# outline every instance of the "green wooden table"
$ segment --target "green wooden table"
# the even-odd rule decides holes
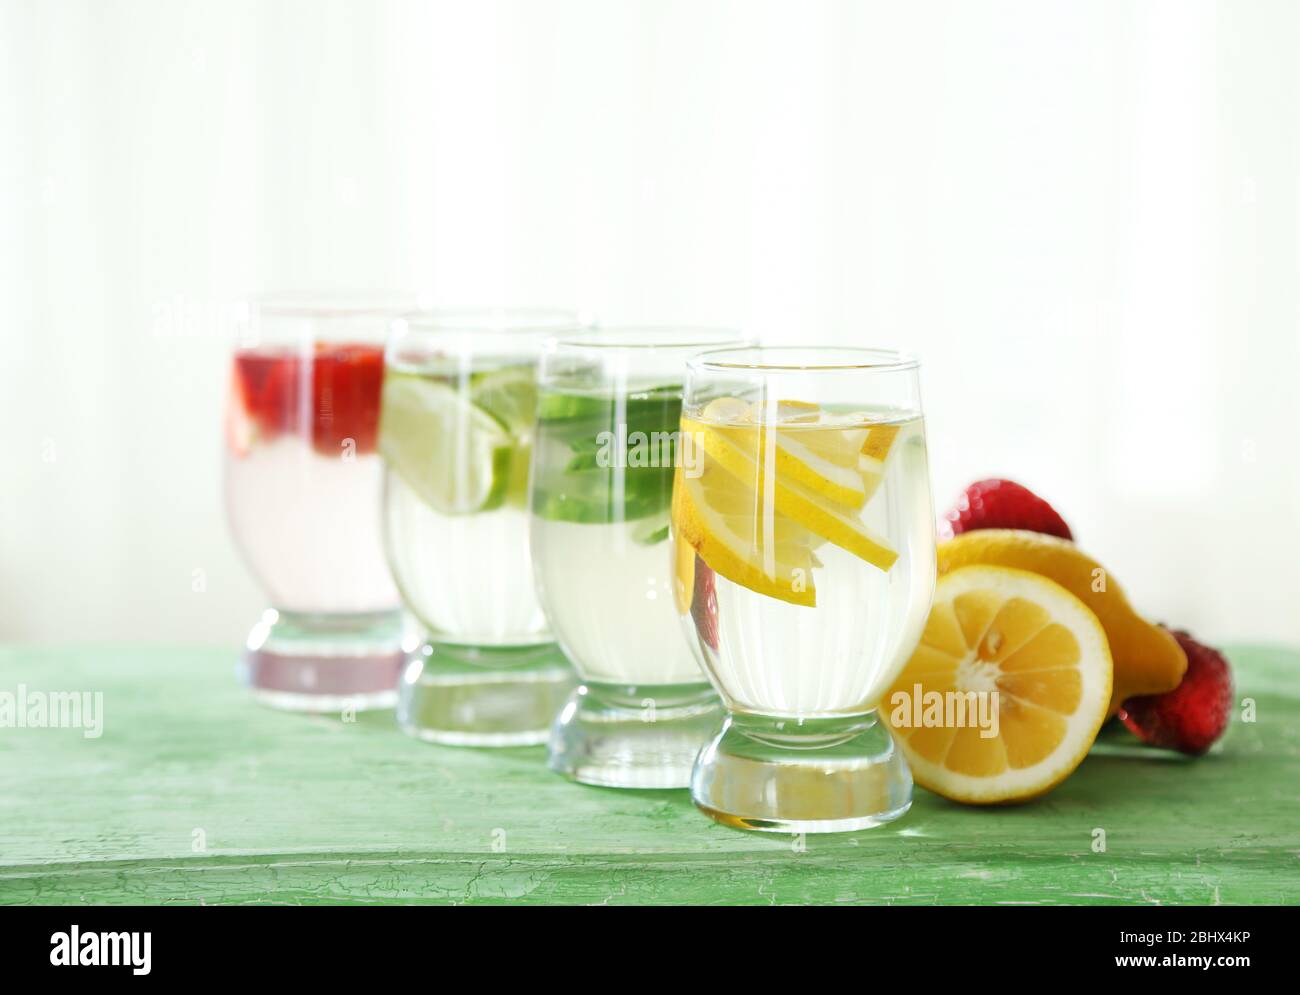
[[[1195,761],[1139,747],[1123,728],[1109,728],[1078,772],[1047,798],[1025,806],[983,810],[960,807],[918,789],[912,812],[889,827],[848,835],[798,839],[729,830],[697,814],[683,791],[620,792],[572,785],[544,770],[542,749],[471,751],[429,746],[397,733],[390,713],[363,715],[354,721],[276,713],[253,705],[234,682],[232,651],[101,648],[0,650],[0,692],[71,690],[103,692],[103,735],[88,739],[80,729],[0,728],[0,902],[5,903],[937,903],[1295,903],[1300,891],[1300,653],[1273,647],[1231,647],[1240,697],[1255,699],[1257,722],[1236,722],[1213,754]],[[1098,828],[1105,831],[1105,852],[1093,851]]]

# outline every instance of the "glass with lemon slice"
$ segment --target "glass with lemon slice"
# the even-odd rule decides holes
[[[595,333],[559,337],[548,345],[541,365],[539,411],[533,482],[531,540],[536,586],[556,637],[583,680],[554,723],[548,758],[551,768],[580,782],[613,787],[686,788],[696,754],[721,723],[720,703],[679,630],[681,588],[676,581],[669,532],[674,474],[690,455],[677,446],[686,358],[704,349],[744,343],[734,331],[668,328],[605,329]]]
[[[876,713],[878,703],[914,650],[925,625],[935,582],[934,522],[916,362],[897,353],[862,349],[751,348],[704,353],[689,361],[681,428],[684,448],[702,453],[693,473],[679,469],[673,499],[672,532],[688,637],[728,709],[727,721],[696,761],[691,786],[696,805],[721,822],[744,828],[788,832],[835,832],[870,827],[901,816],[910,805],[912,782],[905,760]]]
[[[536,365],[544,341],[559,330],[581,327],[574,314],[549,311],[422,312],[397,321],[387,349],[378,445],[385,462],[384,535],[389,566],[416,632],[408,641],[408,661],[399,686],[398,720],[403,729],[425,740],[455,745],[505,746],[544,743],[550,722],[574,684],[572,671],[556,646],[532,586],[527,507],[530,467],[536,424]]]

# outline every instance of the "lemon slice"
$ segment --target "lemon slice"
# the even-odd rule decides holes
[[[861,449],[869,432],[848,422],[845,426],[814,403],[790,400],[748,404],[735,398],[725,397],[712,401],[702,412],[704,421],[725,426],[738,423],[745,426],[756,426],[757,437],[752,439],[751,452],[765,452],[771,447],[778,473],[802,484],[851,510],[861,508],[868,496],[865,481],[858,467]]]
[[[763,423],[765,413],[778,424],[816,424],[822,420],[822,409],[818,404],[795,400],[780,400],[766,404],[757,401],[746,406],[743,420],[752,424]],[[705,416],[712,418],[714,412],[709,408],[705,408]]]
[[[775,511],[763,508],[757,495],[716,463],[706,459],[698,477],[685,475],[678,468],[673,489],[673,528],[679,538],[678,565],[681,604],[686,599],[686,549],[692,549],[714,572],[752,591],[797,605],[812,607],[816,603],[810,535],[808,531]]]
[[[889,571],[899,555],[886,540],[866,527],[854,509],[843,504],[809,476],[800,476],[783,467],[780,451],[775,443],[780,434],[755,427],[714,425],[683,417],[682,430],[690,433],[703,446],[705,454],[732,475],[748,495],[751,516],[757,489],[774,504],[773,511],[882,570]],[[778,449],[773,461],[775,472],[768,472],[768,448]]]
[[[389,372],[382,393],[379,449],[388,464],[424,503],[445,514],[464,514],[497,507],[504,502],[513,470],[515,442],[502,422],[470,401],[452,386],[424,376]]]
[[[901,426],[896,424],[878,424],[870,427],[866,432],[857,455],[857,467],[863,481],[867,500],[873,495],[883,480],[886,462],[899,434]]]
[[[859,454],[851,431],[834,428],[790,428],[782,426],[775,430],[775,451],[777,472],[852,510],[861,508],[868,496],[863,476],[857,468]],[[759,429],[758,444],[761,448],[770,429]]]
[[[673,586],[674,601],[679,613],[684,615],[690,611],[694,593],[696,550],[678,531],[673,534],[674,579]]]
[[[1112,661],[1104,630],[1095,615],[1075,596],[1055,582],[1027,571],[992,566],[967,566],[939,577],[932,610],[919,646],[881,704],[881,713],[899,741],[918,784],[956,801],[981,804],[1026,800],[1048,791],[1071,773],[1085,757],[1106,717],[1112,682]],[[968,712],[964,725],[956,711],[940,718],[937,711],[926,718],[924,709],[953,693],[982,692],[996,695],[997,723],[986,722],[984,731]],[[996,728],[996,735],[981,734]]]
[[[900,430],[900,426],[896,424],[878,424],[870,427],[867,431],[860,450],[860,462],[868,468],[877,470],[882,467]]]

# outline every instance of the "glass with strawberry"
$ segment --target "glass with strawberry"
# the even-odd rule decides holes
[[[385,563],[381,538],[382,465],[377,448],[385,334],[391,321],[411,307],[401,298],[354,299],[301,297],[261,299],[250,305],[233,358],[226,424],[224,504],[237,545],[272,604],[250,633],[242,659],[243,678],[259,700],[272,706],[300,710],[391,707],[402,662],[400,600]]]

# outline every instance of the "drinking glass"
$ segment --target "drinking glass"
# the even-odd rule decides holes
[[[527,500],[537,405],[536,365],[544,340],[559,331],[581,327],[576,315],[560,311],[497,310],[417,313],[396,322],[387,351],[379,445],[386,464],[383,522],[388,561],[404,602],[420,630],[408,643],[409,660],[399,683],[398,722],[405,731],[431,742],[472,746],[510,746],[545,742],[550,721],[574,685],[574,674],[555,644],[533,589],[529,548]]]
[[[693,563],[673,563],[668,539],[674,468],[684,454],[676,447],[686,358],[704,349],[745,344],[736,332],[685,328],[614,329],[553,339],[541,363],[538,434],[534,457],[531,533],[534,572],[541,601],[558,640],[582,681],[557,718],[550,738],[549,764],[555,770],[584,783],[621,787],[687,787],[695,755],[721,722],[718,700],[680,631],[679,613],[689,611]]]
[[[226,421],[224,468],[225,507],[235,541],[272,604],[252,630],[242,655],[242,678],[260,701],[278,707],[302,710],[392,707],[402,664],[400,602],[384,561],[379,524],[382,469],[376,446],[385,337],[391,320],[410,306],[406,299],[385,295],[357,297],[289,296],[264,298],[249,303],[233,358]]]
[[[876,714],[877,703],[911,655],[925,625],[935,582],[934,522],[916,361],[892,351],[834,348],[753,348],[705,353],[689,361],[682,420],[682,443],[704,452],[696,473],[680,471],[673,513],[673,539],[679,556],[694,559],[696,609],[687,616],[690,637],[727,708],[726,722],[696,761],[690,788],[696,805],[718,821],[741,828],[786,832],[830,832],[866,828],[897,818],[910,807],[912,782],[905,760]]]

